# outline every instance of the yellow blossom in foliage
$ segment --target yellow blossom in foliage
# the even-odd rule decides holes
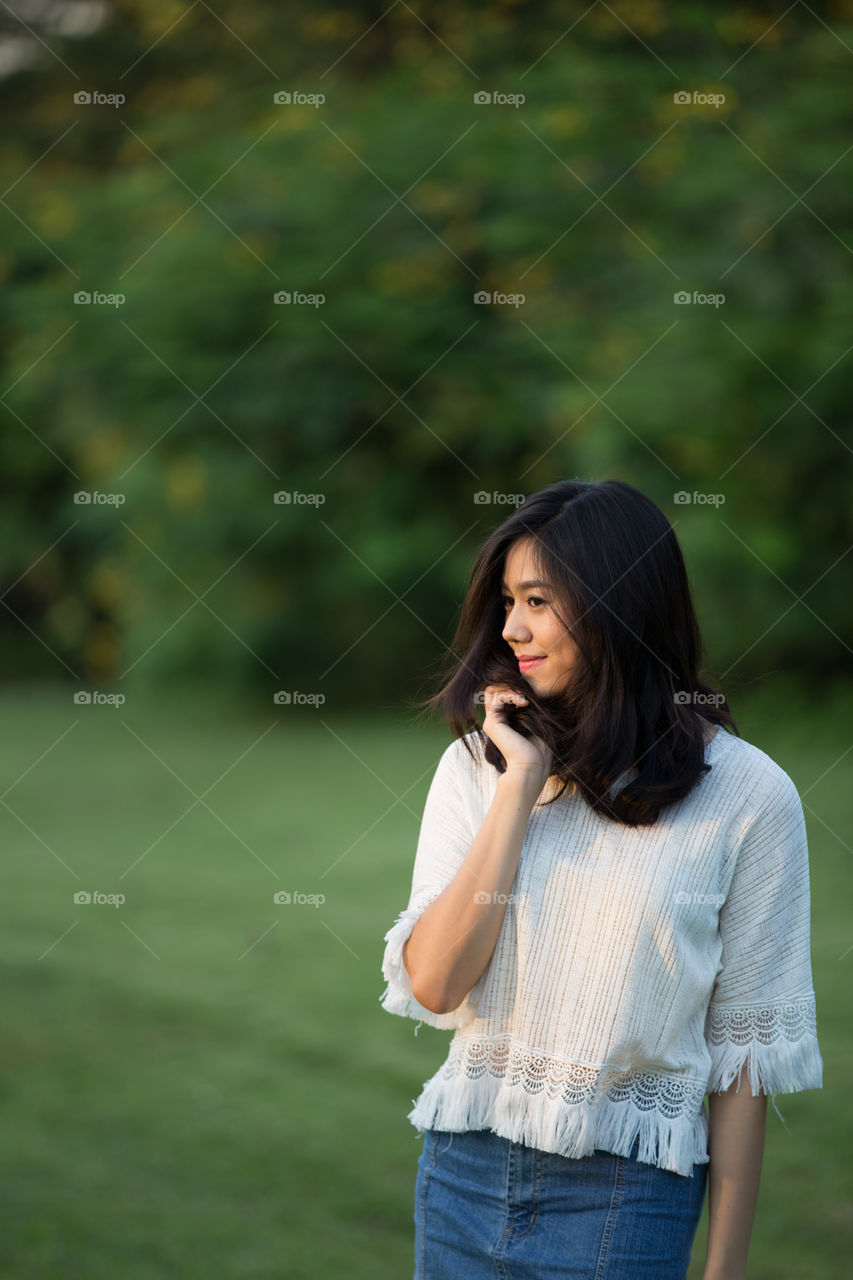
[[[116,629],[110,622],[98,621],[91,626],[86,636],[83,652],[83,657],[90,679],[109,679],[114,675],[119,656],[120,642]]]
[[[114,565],[106,560],[94,566],[86,579],[86,588],[89,598],[99,606],[107,610],[114,608],[123,598],[125,594],[125,581]]]
[[[421,211],[442,212],[454,207],[458,202],[458,192],[452,187],[432,181],[423,181],[406,197],[407,203]]]
[[[365,30],[365,24],[358,14],[340,9],[320,14],[313,14],[300,23],[298,29],[301,37],[310,43],[324,43],[356,39]]]
[[[74,228],[77,223],[76,211],[72,202],[58,195],[58,187],[54,187],[46,199],[23,214],[24,220],[34,222],[41,234],[48,238],[64,235]]]
[[[537,130],[547,137],[568,137],[583,133],[587,130],[588,124],[587,118],[582,111],[570,106],[564,106],[544,111],[537,116]]]
[[[642,37],[654,36],[665,30],[668,25],[667,16],[660,0],[623,0],[617,10],[606,6],[596,6],[589,15],[590,31],[597,35],[605,35],[611,37],[626,35],[630,32]]]
[[[107,426],[94,432],[82,441],[79,459],[79,466],[84,476],[94,479],[105,477],[116,469],[125,452],[126,443],[122,433],[116,426]]]
[[[186,454],[170,461],[166,477],[167,496],[171,507],[179,513],[186,513],[197,510],[204,502],[207,490],[207,472],[204,462],[198,456]]]
[[[716,29],[721,38],[731,44],[743,44],[747,47],[760,40],[762,48],[775,47],[783,41],[784,16],[772,15],[765,11],[756,11],[741,7],[733,10],[724,11],[716,21]],[[790,31],[796,29],[791,26]]]
[[[381,263],[372,271],[369,282],[382,293],[415,297],[435,294],[440,284],[442,273],[441,263],[433,256],[420,258],[414,257],[406,259]]]
[[[154,4],[139,3],[135,7],[135,21],[141,35],[152,41],[161,37],[168,38],[167,34],[179,31],[185,36],[191,26],[199,20],[199,12],[194,5],[188,6],[180,0],[164,0]],[[205,11],[200,7],[201,15]]]

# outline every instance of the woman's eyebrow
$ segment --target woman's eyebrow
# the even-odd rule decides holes
[[[548,589],[548,585],[546,582],[537,580],[532,580],[518,584],[518,589],[522,591],[527,589],[539,587]],[[503,589],[508,590],[508,584],[502,581],[501,586]]]

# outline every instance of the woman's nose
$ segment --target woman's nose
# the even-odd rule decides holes
[[[513,611],[510,611],[505,622],[502,633],[502,637],[508,642],[520,642],[528,638],[530,634],[528,629],[524,628],[513,616]]]

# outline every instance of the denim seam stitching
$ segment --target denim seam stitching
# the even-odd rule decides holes
[[[601,1242],[594,1280],[605,1280],[607,1258],[615,1224],[615,1218],[621,1205],[627,1158],[622,1156],[616,1156],[616,1165],[614,1182]]]
[[[419,1273],[426,1277],[426,1197],[430,1179],[435,1167],[437,1156],[437,1135],[428,1129],[427,1134],[431,1144],[430,1157],[424,1166],[418,1208],[420,1223],[420,1245],[417,1263]]]

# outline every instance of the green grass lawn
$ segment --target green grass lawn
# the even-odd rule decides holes
[[[412,1274],[412,1197],[420,1137],[405,1118],[424,1081],[440,1066],[451,1035],[381,1010],[383,935],[407,901],[420,815],[432,772],[449,736],[438,725],[413,727],[405,715],[355,719],[306,708],[236,708],[224,700],[162,697],[121,708],[73,706],[70,690],[11,688],[0,695],[4,865],[2,1109],[2,1280],[152,1280],[156,1277],[252,1277],[258,1280],[404,1280]],[[851,1104],[845,1040],[853,949],[850,911],[853,694],[813,703],[776,686],[737,701],[741,732],[789,771],[804,799],[811,847],[813,962],[825,1088],[776,1099],[789,1133],[769,1105],[764,1173],[750,1259],[749,1280],[826,1280],[851,1253]],[[124,905],[76,904],[80,890],[126,895]],[[273,903],[279,890],[326,896],[323,905]],[[689,1276],[698,1280],[704,1251],[706,1207]]]

